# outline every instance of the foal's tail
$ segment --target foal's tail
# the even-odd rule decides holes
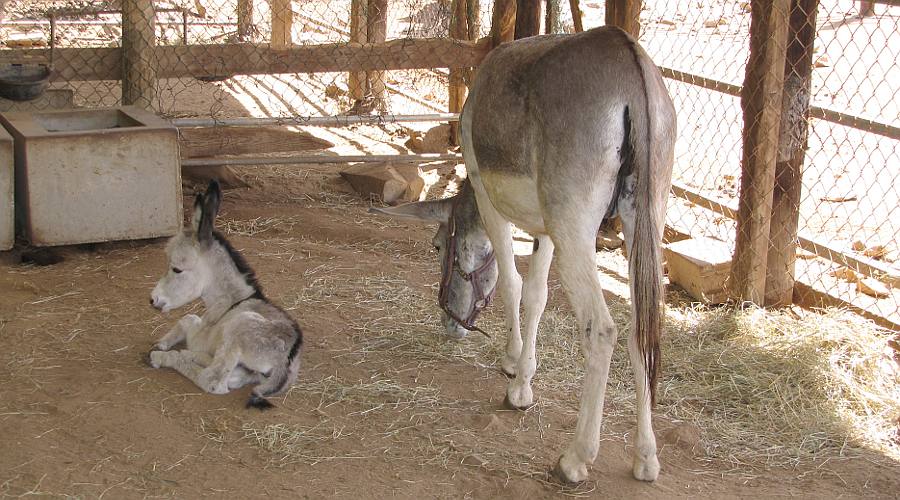
[[[302,345],[302,333],[299,327],[294,323],[294,328],[296,332],[296,338],[290,349],[286,363],[274,368],[273,371],[264,382],[254,387],[246,404],[247,408],[255,408],[261,410],[265,410],[275,406],[266,398],[286,391],[296,379],[300,368],[300,349]]]
[[[658,206],[667,199],[659,193],[661,187],[658,183],[666,182],[667,167],[661,163],[667,160],[656,154],[653,145],[662,139],[654,135],[654,112],[662,111],[651,101],[659,87],[648,88],[648,78],[653,78],[655,69],[644,52],[631,40],[631,49],[643,87],[638,94],[642,99],[625,111],[625,137],[632,154],[622,160],[630,160],[634,179],[633,193],[634,227],[632,244],[628,249],[633,319],[633,335],[642,357],[649,388],[651,404],[655,403],[657,383],[660,365],[660,350],[659,343],[662,331],[663,275],[661,261],[661,230],[664,223],[664,207]]]

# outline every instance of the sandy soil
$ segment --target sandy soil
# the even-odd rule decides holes
[[[491,363],[471,359],[475,349],[499,355],[503,340],[472,337],[456,343],[439,336],[434,290],[438,266],[429,246],[431,227],[401,225],[366,214],[367,203],[349,194],[333,166],[260,167],[247,176],[250,188],[226,191],[220,226],[255,268],[268,295],[295,315],[307,334],[299,383],[267,413],[245,410],[246,389],[222,396],[204,394],[175,372],[153,370],[142,363],[144,353],[185,311],[163,317],[146,304],[151,288],[166,266],[162,240],[101,244],[59,249],[65,261],[46,267],[18,263],[19,251],[4,254],[0,274],[0,339],[0,491],[1,495],[75,496],[85,498],[190,497],[261,497],[542,498],[562,495],[667,498],[680,496],[733,497],[788,495],[806,497],[892,497],[900,487],[898,468],[875,455],[786,469],[715,462],[674,441],[671,430],[680,425],[661,415],[655,417],[663,472],[655,484],[638,483],[630,475],[631,408],[616,408],[605,422],[602,449],[588,483],[570,489],[549,481],[546,473],[573,430],[578,394],[541,390],[540,370],[536,379],[539,404],[525,413],[501,409],[506,380]],[[566,307],[554,275],[550,307]],[[410,307],[421,312],[421,321],[405,321]],[[485,321],[497,320],[500,311],[494,305]],[[455,182],[450,166],[438,171]],[[401,296],[383,296],[389,290],[406,290]]]

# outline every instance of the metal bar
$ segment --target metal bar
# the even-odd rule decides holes
[[[809,108],[810,116],[816,118],[833,123],[897,140],[900,140],[900,127],[861,116],[848,114],[829,108],[811,105]],[[735,97],[740,97],[741,91],[741,86],[694,74],[687,72],[665,67],[659,67],[662,75],[670,79],[715,91]]]
[[[847,267],[866,276],[875,277],[886,282],[895,287],[900,286],[900,272],[876,260],[863,256],[850,255],[822,240],[801,234],[797,237],[800,248],[823,258]],[[701,207],[732,219],[736,219],[737,209],[724,200],[700,194],[677,182],[672,182],[672,191],[675,196],[689,201]]]
[[[282,157],[249,157],[217,158],[205,158],[185,159],[181,160],[182,167],[223,166],[221,165],[236,166],[243,165],[247,166],[254,165],[297,164],[301,163],[312,164],[343,163],[390,162],[411,163],[420,163],[446,161],[462,161],[462,156],[457,154],[423,154],[419,155],[361,155],[355,156],[351,155],[343,156],[301,155]]]
[[[268,126],[272,125],[281,126],[342,126],[360,124],[411,123],[418,122],[447,122],[459,120],[459,113],[436,113],[435,114],[407,115],[340,116],[312,117],[286,117],[217,119],[195,118],[181,118],[169,120],[177,127],[226,126]]]

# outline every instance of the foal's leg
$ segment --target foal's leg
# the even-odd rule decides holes
[[[523,345],[520,330],[519,311],[522,295],[522,279],[516,268],[512,244],[511,224],[497,212],[491,203],[481,183],[473,178],[472,184],[475,192],[479,210],[484,227],[493,247],[499,270],[498,285],[500,294],[504,301],[508,334],[505,354],[501,361],[501,369],[509,376],[515,376]]]
[[[525,337],[524,348],[519,358],[516,368],[517,377],[509,382],[505,404],[511,408],[522,409],[527,408],[533,404],[533,395],[531,383],[537,365],[535,347],[539,321],[546,305],[547,297],[547,280],[554,249],[553,241],[547,236],[540,236],[535,241],[536,248],[531,257],[529,271],[525,280],[523,292],[524,306]]]
[[[180,319],[172,329],[157,342],[155,348],[164,351],[168,350],[186,339],[190,335],[200,329],[202,322],[201,318],[194,314],[188,314]]]
[[[587,466],[592,464],[598,452],[605,393],[611,359],[617,336],[617,329],[605,303],[595,264],[595,235],[583,230],[582,234],[563,232],[553,235],[557,247],[556,260],[562,283],[574,310],[581,335],[582,350],[585,357],[586,372],[578,419],[574,438],[560,458],[555,473],[565,481],[574,482],[586,480],[588,476]]]

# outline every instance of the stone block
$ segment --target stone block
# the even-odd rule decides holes
[[[182,205],[178,141],[176,127],[152,114],[136,107],[125,106],[116,108],[34,112],[14,112],[0,114],[0,120],[14,138],[16,216],[20,231],[34,246],[47,246],[171,236],[182,227]]]
[[[708,304],[716,304],[725,302],[728,298],[726,283],[731,269],[732,249],[728,243],[710,238],[693,238],[668,244],[663,247],[668,269],[669,281],[680,286],[694,298],[701,302]]]

